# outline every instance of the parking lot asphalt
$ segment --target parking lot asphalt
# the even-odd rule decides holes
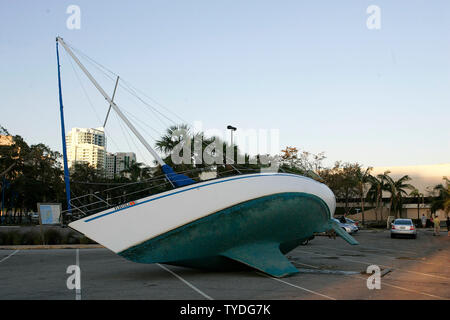
[[[431,230],[419,229],[417,239],[391,239],[388,231],[377,231],[363,230],[354,236],[361,244],[352,247],[340,238],[317,237],[305,246],[300,246],[286,255],[301,272],[286,278],[277,279],[256,271],[248,270],[233,272],[211,272],[159,264],[139,264],[128,261],[103,248],[84,249],[0,250],[0,299],[64,299],[73,300],[77,298],[84,300],[97,299],[245,299],[303,299],[307,300],[374,299],[431,299],[435,300],[450,299],[450,237],[443,231],[440,237],[434,236]],[[68,267],[78,263],[81,273],[81,287],[78,292],[67,288]],[[369,265],[377,265],[381,271],[381,289],[368,289],[367,280],[369,276],[366,272]]]

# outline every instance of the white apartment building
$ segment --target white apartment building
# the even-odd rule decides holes
[[[99,169],[104,169],[106,164],[106,137],[103,128],[72,128],[70,132],[66,136],[66,141],[68,164],[69,168],[73,166],[76,163],[88,163],[93,167]]]
[[[123,171],[129,168],[133,162],[136,162],[136,156],[134,152],[119,152],[114,154],[110,153],[106,153],[106,163],[105,170],[107,178],[112,179]]]

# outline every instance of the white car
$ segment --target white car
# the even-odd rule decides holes
[[[392,222],[390,234],[391,234],[391,238],[395,238],[397,236],[407,236],[411,237],[415,239],[417,236],[417,232],[412,220],[410,219],[397,219]]]
[[[39,221],[39,213],[37,212],[31,212],[30,215],[31,222],[35,223],[39,223],[40,219]]]

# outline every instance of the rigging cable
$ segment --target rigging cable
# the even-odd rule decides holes
[[[121,83],[118,85],[127,91],[138,99],[145,105],[172,123],[176,124],[176,122],[171,119],[161,112],[156,108],[149,103],[145,101],[138,95],[136,91],[140,91],[142,95],[153,101],[158,105],[178,118],[184,122],[188,122],[172,111],[144,93],[140,90],[135,87],[129,82],[122,77],[121,78]],[[90,61],[90,63],[95,65],[96,68],[106,75],[110,80],[114,81],[114,78],[108,75],[107,72],[113,75],[117,78],[119,75],[114,72],[87,55],[80,50],[76,48],[69,44],[68,46],[86,59]]]
[[[68,59],[69,60],[75,75],[82,90],[91,108],[94,112],[98,121],[101,122],[101,120],[84,86],[83,85],[79,75],[74,66],[71,58],[69,56]],[[106,135],[108,140],[111,140],[117,149],[120,149],[115,141],[110,134],[106,130],[104,127],[105,136]],[[64,51],[65,52],[65,56],[69,55]]]
[[[181,117],[176,114],[169,109],[165,107],[152,98],[147,95],[140,90],[131,85],[130,83],[121,77],[122,82],[118,85],[127,91],[139,100],[151,110],[153,110],[155,115],[157,113],[176,125],[176,123],[158,110],[150,104],[146,102],[138,95],[136,91],[140,91],[142,95],[154,101],[161,107],[173,114],[178,118],[184,121]],[[76,48],[69,44],[67,45],[79,54],[86,58],[87,60],[91,61],[92,64],[96,65],[96,68],[103,72],[110,80],[114,81],[115,79],[105,73],[107,72],[117,77],[118,75],[98,62],[91,58],[86,54],[85,54],[80,50]],[[159,117],[157,118],[162,122],[164,126],[167,126]],[[231,163],[230,165],[237,170]],[[124,82],[125,86],[121,84]],[[234,163],[234,159],[229,159],[233,160]],[[102,69],[106,71],[102,71]],[[225,156],[227,159],[229,158]]]
[[[147,163],[148,163],[148,161],[147,157],[144,156],[141,150],[136,144],[131,135],[127,130],[125,130],[120,119],[117,119],[119,123],[119,125],[121,129],[126,141],[130,151],[130,153],[133,149],[130,144],[129,145],[127,134],[130,138],[130,139],[135,147],[136,147],[136,150],[140,157]],[[116,117],[118,116],[114,113]]]

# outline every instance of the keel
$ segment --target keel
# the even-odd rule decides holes
[[[244,264],[277,278],[288,276],[299,272],[279,250],[279,243],[264,242],[262,243],[252,243],[230,249],[223,253],[221,255]]]
[[[331,226],[333,230],[347,242],[352,245],[359,245],[359,242],[357,241],[350,235],[344,230],[335,222],[334,221],[330,221]]]

